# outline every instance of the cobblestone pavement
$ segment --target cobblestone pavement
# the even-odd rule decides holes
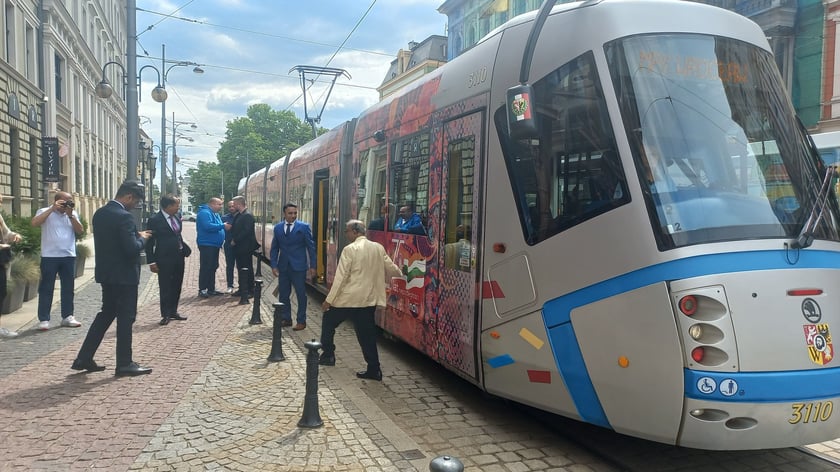
[[[224,296],[202,299],[197,296],[198,257],[189,258],[180,312],[190,319],[159,327],[157,278],[144,267],[134,333],[134,359],[154,369],[151,375],[129,378],[113,377],[115,340],[112,327],[97,354],[96,361],[109,367],[103,372],[84,374],[68,369],[100,304],[100,285],[88,281],[77,285],[76,316],[84,325],[81,329],[54,328],[46,332],[33,331],[34,321],[23,327],[20,337],[0,342],[0,470],[154,470],[425,471],[433,458],[446,452],[460,458],[470,470],[507,471],[549,470],[610,471],[615,469],[553,436],[530,419],[512,421],[509,414],[470,408],[472,389],[457,398],[429,380],[407,359],[401,359],[383,348],[382,359],[386,377],[383,382],[361,381],[353,373],[364,365],[351,325],[342,326],[337,335],[339,360],[335,367],[321,368],[317,400],[323,428],[300,428],[305,396],[306,340],[317,338],[320,328],[319,298],[309,301],[308,328],[298,333],[284,328],[283,362],[269,363],[266,359],[271,349],[271,299],[263,298],[262,325],[249,325],[253,305],[238,305],[238,298]],[[184,225],[185,240],[194,241],[193,225]],[[225,287],[223,265],[217,273],[217,288]],[[273,287],[268,273],[264,292],[269,293]]]
[[[114,378],[114,339],[112,327],[95,359],[110,368],[103,372],[83,374],[68,369],[100,304],[99,284],[84,282],[77,287],[76,316],[85,324],[81,329],[55,328],[44,333],[32,330],[34,321],[22,329],[20,337],[0,342],[0,470],[37,470],[58,471],[82,469],[125,470],[427,471],[433,458],[447,453],[461,460],[469,471],[547,471],[606,472],[621,470],[506,403],[483,395],[478,389],[400,344],[382,340],[379,347],[385,377],[382,382],[358,380],[353,373],[365,366],[351,325],[346,323],[337,331],[337,366],[319,368],[318,411],[324,426],[317,428],[297,427],[302,419],[306,392],[306,341],[319,337],[321,295],[309,296],[307,328],[301,331],[283,330],[283,362],[266,362],[272,343],[271,296],[262,298],[261,325],[250,325],[252,305],[238,305],[238,298],[225,296],[202,299],[197,296],[198,257],[189,258],[180,312],[190,319],[159,326],[157,278],[144,267],[134,337],[135,361],[153,368],[153,374],[132,378]],[[193,224],[184,225],[186,241],[194,241]],[[217,273],[217,288],[225,287],[223,265]],[[270,293],[274,286],[269,272],[263,292]]]

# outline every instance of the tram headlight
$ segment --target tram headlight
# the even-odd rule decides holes
[[[688,331],[691,338],[697,341],[701,339],[703,335],[703,329],[702,325],[698,324],[695,324],[690,327]]]
[[[692,316],[696,313],[697,309],[697,298],[693,295],[688,295],[681,298],[679,302],[679,308],[682,313],[687,316]]]

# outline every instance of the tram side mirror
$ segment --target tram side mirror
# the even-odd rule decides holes
[[[539,137],[537,119],[533,107],[532,99],[534,95],[532,86],[527,84],[521,84],[516,86],[509,88],[506,95],[506,106],[508,119],[509,133],[510,137],[515,140],[526,139],[535,139]]]

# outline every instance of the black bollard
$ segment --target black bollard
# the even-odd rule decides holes
[[[241,305],[249,303],[249,293],[248,293],[251,289],[250,284],[244,282],[251,280],[250,279],[249,268],[241,268],[239,271],[239,285],[240,299],[239,304]]]
[[[274,309],[273,332],[271,351],[267,360],[270,362],[276,362],[286,360],[282,351],[282,339],[281,316],[281,310],[284,304],[280,302],[274,302],[273,305]]]
[[[445,455],[436,458],[432,460],[429,466],[430,472],[464,472],[464,464],[456,458]]]
[[[309,350],[306,360],[306,390],[303,415],[301,419],[297,424],[298,427],[314,428],[321,427],[323,424],[319,413],[318,398],[318,378],[319,364],[318,366],[319,355],[318,350],[322,347],[321,343],[313,339],[313,340],[305,343],[305,347]]]
[[[261,315],[260,310],[261,312],[261,287],[263,282],[261,278],[255,278],[254,283],[254,299],[251,319],[249,320],[249,324],[252,325],[262,324]]]

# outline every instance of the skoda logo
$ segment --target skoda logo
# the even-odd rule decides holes
[[[802,303],[801,307],[804,318],[811,323],[818,323],[821,319],[821,311],[820,307],[816,301],[811,298],[806,298]]]

